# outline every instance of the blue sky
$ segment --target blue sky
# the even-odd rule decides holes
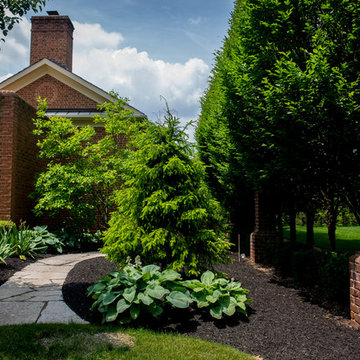
[[[234,0],[103,0],[48,0],[45,9],[38,15],[46,15],[46,10],[56,10],[62,15],[68,15],[75,25],[73,71],[106,91],[115,90],[122,96],[130,97],[131,104],[147,114],[151,118],[156,118],[163,107],[159,95],[166,97],[170,105],[184,121],[196,119],[199,112],[199,98],[207,85],[207,81],[213,62],[214,52],[220,48],[228,27],[228,21]],[[29,65],[30,18],[32,14],[28,14],[25,19],[12,30],[0,52],[0,81]]]

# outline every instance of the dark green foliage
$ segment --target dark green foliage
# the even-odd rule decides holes
[[[102,245],[101,236],[102,238],[102,232],[98,231],[94,233],[88,232],[74,231],[69,231],[64,228],[62,228],[56,232],[57,237],[63,242],[66,248],[71,251],[77,250],[77,251],[81,250],[82,252],[91,251],[95,251],[99,249]]]
[[[20,21],[20,17],[24,16],[27,12],[31,10],[35,12],[42,9],[45,4],[45,0],[0,0],[0,29],[4,37],[8,35],[8,32],[12,29],[14,25]],[[1,37],[0,40],[4,41],[5,39]]]
[[[272,264],[281,274],[292,277],[298,283],[313,288],[322,290],[325,298],[338,301],[343,304],[347,304],[349,297],[349,253],[339,253],[326,250],[314,249],[308,249],[304,246],[298,244],[295,249],[288,243],[282,243],[278,238],[268,242],[265,249],[266,253],[266,263]]]
[[[201,100],[201,112],[195,134],[197,142],[198,151],[200,158],[205,163],[206,181],[212,194],[223,206],[229,213],[232,226],[232,238],[236,239],[237,234],[241,233],[244,237],[253,230],[252,225],[254,221],[253,214],[253,197],[252,188],[247,180],[244,176],[242,165],[236,152],[236,147],[229,130],[229,124],[224,112],[226,97],[223,89],[221,85],[220,77],[215,68],[209,86]],[[222,60],[221,55],[218,55],[218,63]]]
[[[220,206],[211,196],[204,182],[204,166],[194,155],[192,147],[186,139],[185,130],[181,128],[179,120],[168,111],[163,123],[142,123],[127,133],[131,140],[130,145],[136,150],[124,160],[123,173],[123,187],[114,194],[117,208],[109,223],[110,227],[104,234],[105,244],[103,251],[111,260],[123,266],[128,255],[133,258],[140,255],[145,264],[157,263],[163,267],[185,272],[191,275],[197,275],[203,270],[215,264],[230,261],[227,252],[229,244],[225,236],[224,218]]]
[[[329,227],[333,231],[338,206],[346,201],[360,224],[359,176],[360,114],[358,106],[360,98],[358,73],[359,69],[360,5],[359,1],[337,0],[289,0],[285,1],[269,0],[237,0],[235,4],[228,33],[221,50],[218,54],[209,87],[203,99],[197,135],[201,157],[209,167],[207,171],[209,183],[221,187],[229,178],[231,186],[243,195],[247,188],[277,195],[278,211],[293,205],[297,210],[311,211],[326,207]],[[231,161],[236,163],[240,176],[225,177]],[[231,203],[224,201],[229,211],[236,214],[235,208]]]

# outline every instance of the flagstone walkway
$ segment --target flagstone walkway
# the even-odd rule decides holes
[[[79,262],[104,255],[97,252],[91,253],[60,255],[39,260],[27,266],[23,269],[15,274],[6,282],[0,286],[0,325],[7,325],[31,323],[87,323],[71,310],[63,300],[62,291],[62,286],[70,270]]]

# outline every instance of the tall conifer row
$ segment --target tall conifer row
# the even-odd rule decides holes
[[[214,173],[220,186],[226,177],[220,172],[216,160],[226,152],[235,160],[242,176],[253,189],[277,194],[283,205],[296,202],[297,209],[312,212],[314,206],[326,206],[329,214],[329,223],[333,221],[337,203],[347,201],[355,212],[360,203],[359,128],[360,113],[359,108],[360,99],[358,75],[360,68],[360,3],[356,1],[340,0],[285,0],[236,0],[228,34],[218,55],[209,88],[203,100],[197,136],[199,140],[201,157],[208,160],[208,176]],[[223,129],[227,136],[226,141],[216,139],[218,129]],[[237,188],[236,178],[230,177],[231,185]],[[222,148],[221,155],[214,145],[217,141]],[[328,227],[334,232],[333,222]],[[219,96],[212,96],[215,91]]]
[[[114,194],[117,209],[112,215],[109,228],[104,237],[105,243],[103,250],[111,260],[124,265],[128,256],[135,258],[138,254],[144,263],[156,263],[164,267],[185,271],[189,275],[198,275],[201,271],[218,263],[223,263],[229,260],[227,253],[229,244],[225,237],[224,219],[219,204],[210,195],[204,181],[204,166],[194,154],[192,148],[178,119],[168,111],[162,124],[148,122],[141,124],[141,129],[133,130],[129,135],[132,139],[131,145],[135,151],[124,161],[123,187]]]

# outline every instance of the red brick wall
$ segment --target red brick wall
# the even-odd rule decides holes
[[[30,59],[30,65],[44,58],[53,59],[66,66],[69,71],[72,71],[73,33],[74,28],[72,23],[68,16],[34,16],[32,19],[31,42]]]
[[[62,108],[66,109],[77,108],[97,108],[97,103],[89,98],[63,83],[54,78],[49,75],[46,75],[21,89],[16,93],[34,107],[37,108],[37,99],[40,95],[41,98],[47,98],[49,108]]]
[[[35,218],[32,211],[35,204],[33,200],[28,197],[33,190],[33,186],[35,179],[35,174],[41,171],[45,166],[45,162],[37,158],[38,150],[35,137],[32,133],[34,127],[32,119],[36,116],[36,110],[22,99],[15,93],[11,91],[0,91],[0,220],[12,220],[18,223],[24,219],[29,225],[42,224],[47,224],[54,229],[54,222],[58,224],[59,216],[55,220],[44,216],[40,218]],[[105,134],[104,127],[95,127],[96,132],[95,141],[101,139]],[[126,140],[125,136],[119,136],[118,142],[119,146],[126,147]]]
[[[16,222],[23,220],[32,223],[34,219],[32,212],[34,205],[34,201],[27,196],[33,191],[33,186],[35,175],[42,167],[41,162],[37,157],[38,150],[36,144],[36,138],[32,135],[33,125],[32,118],[34,118],[36,113],[35,109],[28,104],[13,92],[9,91],[0,91],[0,200],[0,219],[10,219]]]
[[[272,207],[272,203],[271,199],[262,194],[256,191],[255,198],[255,230],[250,236],[250,260],[255,263],[259,263],[263,262],[264,258],[264,246],[265,242],[277,236],[276,232],[275,219]]]
[[[92,142],[94,143],[99,141],[100,140],[106,135],[104,127],[102,127],[96,126],[95,129],[96,134],[95,135]],[[122,134],[117,137],[116,142],[120,149],[121,148],[126,148],[128,140],[126,136],[123,134]]]
[[[14,93],[8,92],[0,91],[0,220],[11,220],[11,187],[12,171],[13,163],[12,165],[13,133],[13,129],[12,116],[14,104]]]
[[[360,252],[359,252],[350,258],[350,299],[351,321],[352,326],[356,329],[360,331]]]

